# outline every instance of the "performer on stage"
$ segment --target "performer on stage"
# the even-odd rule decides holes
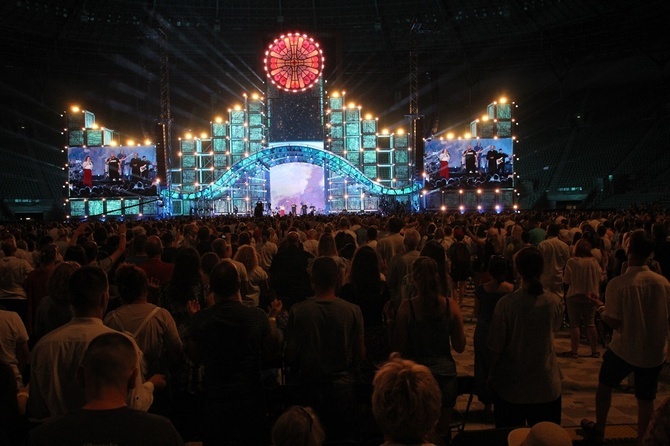
[[[131,171],[131,178],[133,182],[141,181],[141,167],[143,166],[143,162],[139,157],[139,153],[135,153],[129,164]]]
[[[83,176],[82,185],[84,186],[93,187],[92,178],[92,174],[93,164],[92,160],[90,156],[86,156],[84,161],[81,164],[83,171]]]
[[[146,158],[146,156],[143,156],[141,160],[142,164],[140,168],[141,176],[143,181],[146,182],[149,180],[149,172],[150,168],[152,165],[151,161]]]
[[[114,182],[119,181],[119,177],[120,161],[116,156],[113,151],[110,156],[106,161],[108,167],[108,171],[109,179]]]
[[[467,173],[471,174],[476,172],[477,159],[477,155],[475,151],[470,144],[467,148],[463,153],[465,160],[465,169]]]
[[[119,160],[120,164],[120,170],[119,170],[121,178],[127,179],[128,175],[128,161],[127,163],[128,156],[125,154],[124,149],[121,149],[118,155]]]
[[[438,158],[440,162],[440,171],[439,175],[441,178],[448,179],[450,178],[449,169],[450,155],[446,147],[445,147],[439,155]]]
[[[497,163],[498,165],[498,174],[502,176],[505,172],[505,169],[506,159],[510,156],[505,153],[504,153],[502,148],[499,148]]]
[[[477,163],[477,171],[481,173],[482,171],[483,173],[482,164],[481,166],[483,157],[484,159],[483,153],[484,149],[481,145],[481,143],[478,139],[476,146],[475,145],[474,149],[476,153],[477,160],[476,165]]]
[[[491,145],[489,150],[486,155],[487,165],[487,174],[492,175],[497,172],[497,163],[498,155],[493,145]]]

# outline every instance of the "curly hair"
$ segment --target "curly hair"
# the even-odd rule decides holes
[[[413,444],[421,444],[437,423],[441,413],[441,390],[431,372],[426,366],[401,358],[398,353],[393,353],[389,361],[378,370],[373,381],[372,410],[374,416],[384,435],[394,443]]]

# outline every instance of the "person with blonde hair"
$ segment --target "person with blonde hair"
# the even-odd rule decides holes
[[[291,406],[276,420],[272,430],[272,442],[273,446],[321,446],[325,438],[325,434],[318,417],[311,407]]]
[[[268,273],[260,267],[258,255],[255,249],[249,245],[244,245],[240,247],[235,255],[234,260],[242,263],[246,267],[248,281],[246,289],[246,296],[243,297],[243,302],[249,305],[258,306],[261,292],[269,287],[268,282]]]
[[[431,371],[425,366],[400,357],[398,353],[393,353],[389,361],[380,367],[374,378],[372,400],[372,412],[384,436],[385,445],[398,444],[426,445],[427,438],[433,433],[440,418],[442,394],[440,388]]]

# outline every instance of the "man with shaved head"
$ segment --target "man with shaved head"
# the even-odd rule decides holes
[[[54,421],[43,425],[31,432],[29,444],[34,445],[91,444],[156,445],[176,446],[184,443],[169,420],[163,417],[129,408],[126,403],[128,393],[135,385],[139,371],[137,367],[138,359],[136,348],[130,338],[124,334],[116,332],[108,332],[95,337],[88,346],[78,371],[78,382],[84,387],[85,403],[81,409],[77,409]]]

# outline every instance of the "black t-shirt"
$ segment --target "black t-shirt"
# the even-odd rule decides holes
[[[111,171],[118,171],[120,162],[118,158],[116,157],[110,157],[108,161],[109,169]]]
[[[145,446],[182,446],[183,442],[180,436],[170,421],[164,417],[135,410],[128,407],[106,410],[88,410],[82,409],[71,412],[60,418],[34,429],[30,435],[28,444],[32,446],[53,446],[58,445],[79,446],[92,445]]]
[[[191,333],[193,341],[197,344],[205,370],[205,387],[208,397],[225,397],[242,389],[253,387],[260,387],[260,376],[263,340],[271,334],[268,318],[264,311],[256,307],[248,307],[239,302],[223,301],[196,313],[191,320]]]

